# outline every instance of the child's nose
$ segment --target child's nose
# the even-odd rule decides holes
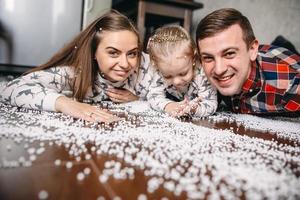
[[[182,84],[182,82],[183,82],[181,78],[177,77],[176,76],[173,80],[173,85],[177,86]]]

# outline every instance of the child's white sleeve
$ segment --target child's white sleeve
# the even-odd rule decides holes
[[[200,73],[195,77],[195,83],[194,81],[196,92],[198,97],[202,98],[202,101],[199,102],[196,111],[194,115],[195,117],[199,117],[208,116],[214,114],[216,110],[218,105],[217,98],[217,94],[216,89],[212,87],[212,86],[209,82],[202,69],[200,69]]]
[[[55,111],[55,102],[58,97],[67,95],[68,97],[71,94],[70,87],[72,79],[74,76],[73,68],[69,67],[54,67],[47,69],[30,73],[24,76],[22,76],[9,82],[1,89],[0,100],[5,103],[20,107],[40,110]]]
[[[165,91],[165,87],[162,80],[162,77],[155,71],[153,75],[153,78],[149,87],[149,92],[147,98],[148,102],[149,102],[151,107],[155,110],[159,111],[164,112],[164,109],[167,104],[173,102],[173,101],[167,98],[166,97]]]

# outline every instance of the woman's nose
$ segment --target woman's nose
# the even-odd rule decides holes
[[[120,67],[124,69],[128,69],[130,67],[127,56],[126,55],[122,55],[119,60],[119,63],[118,63]]]

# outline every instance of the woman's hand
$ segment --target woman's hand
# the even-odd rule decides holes
[[[98,108],[85,103],[77,102],[67,97],[63,96],[60,97],[56,99],[55,105],[56,111],[69,115],[75,118],[78,118],[93,122],[102,122],[109,123],[120,120],[119,119],[119,118],[110,113],[108,110]]]
[[[116,103],[123,103],[128,102],[135,101],[139,99],[139,97],[135,95],[128,90],[124,89],[108,88],[106,92],[106,93],[111,100]]]

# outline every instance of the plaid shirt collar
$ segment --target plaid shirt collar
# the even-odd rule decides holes
[[[257,62],[252,62],[251,65],[250,73],[247,79],[244,84],[243,84],[241,93],[238,96],[249,93],[251,93],[257,89],[260,89],[261,87],[261,76],[259,68],[259,64],[257,60],[255,61]]]
[[[241,107],[240,103],[242,99],[248,98],[252,96],[257,92],[260,91],[261,85],[261,77],[259,68],[259,64],[257,60],[251,63],[251,67],[249,75],[242,87],[242,91],[240,93],[233,96],[232,95],[231,101],[232,99],[232,108],[234,112],[240,112],[242,108]]]

